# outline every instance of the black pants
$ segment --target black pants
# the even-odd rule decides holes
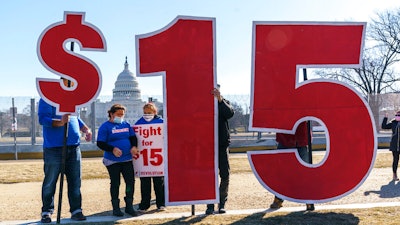
[[[120,199],[119,198],[120,177],[121,173],[123,177],[126,184],[125,195],[127,199],[133,199],[134,189],[135,185],[134,172],[132,161],[127,161],[129,162],[125,162],[115,163],[111,165],[106,167],[108,171],[110,178],[110,189],[111,199],[114,200]]]
[[[141,186],[141,202],[139,205],[139,209],[143,210],[147,210],[150,206],[151,196],[151,180],[153,180],[154,190],[156,198],[156,202],[157,208],[159,208],[166,205],[165,204],[164,183],[164,177],[142,177],[140,178]]]
[[[393,173],[397,173],[397,170],[399,161],[399,157],[400,151],[392,151],[393,158],[392,169]]]
[[[228,198],[229,182],[230,173],[229,156],[229,146],[219,146],[219,155],[218,162],[220,181],[219,191],[220,197],[220,207],[223,208]],[[214,208],[214,204],[209,204],[208,203],[207,208]]]

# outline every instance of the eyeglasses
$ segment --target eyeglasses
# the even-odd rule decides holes
[[[400,114],[396,114],[395,116],[400,116]]]

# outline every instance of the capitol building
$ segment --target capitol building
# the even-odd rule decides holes
[[[141,91],[136,77],[129,69],[129,65],[126,57],[124,65],[124,69],[118,76],[115,82],[115,86],[113,90],[112,97],[111,101],[105,102],[101,102],[98,98],[95,102],[94,106],[96,125],[97,127],[108,119],[108,111],[113,104],[121,104],[126,107],[125,120],[132,125],[143,115],[143,105],[148,102],[142,100]],[[148,99],[156,105],[160,113],[162,109],[162,104],[155,99]]]

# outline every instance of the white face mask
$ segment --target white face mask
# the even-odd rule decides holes
[[[395,120],[398,121],[400,121],[400,116],[395,116]]]
[[[149,122],[153,119],[155,115],[153,114],[143,114],[143,118],[148,122]]]
[[[121,117],[116,117],[118,116],[114,117],[114,118],[113,122],[116,123],[121,124],[123,120],[123,118]]]

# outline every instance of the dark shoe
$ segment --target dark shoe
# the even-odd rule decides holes
[[[224,209],[225,203],[226,202],[218,204],[218,210],[219,208],[218,213],[221,214],[226,213],[226,210]]]
[[[113,209],[113,216],[121,217],[125,215],[124,214],[120,209],[120,208],[116,209]]]
[[[314,211],[315,209],[315,208],[314,204],[306,204],[306,210],[309,211]]]
[[[111,199],[113,210],[113,216],[121,217],[125,215],[124,214],[120,209],[120,200],[118,199],[113,199],[112,201]]]
[[[134,209],[132,208],[134,207],[128,207],[128,205],[125,209],[125,213],[126,213],[132,216],[133,217],[135,217],[139,215],[137,211]]]
[[[51,223],[52,222],[51,218],[49,214],[44,214],[46,215],[42,215],[41,219],[41,223]]]
[[[205,213],[206,215],[210,215],[214,214],[214,209],[208,208],[207,209]]]
[[[80,212],[73,214],[71,217],[72,220],[78,221],[82,221],[86,220],[86,216],[84,216],[82,212]]]
[[[134,217],[138,216],[139,215],[137,211],[133,208],[133,198],[129,198],[125,197],[124,199],[126,204],[125,213],[126,213]]]
[[[280,198],[275,197],[273,202],[270,206],[270,208],[275,209],[281,208],[283,203],[283,200],[279,199]]]

